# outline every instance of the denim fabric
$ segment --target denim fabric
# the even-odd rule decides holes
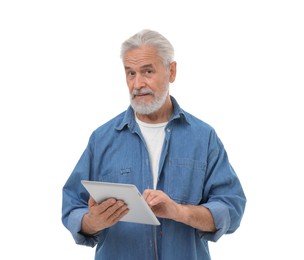
[[[161,225],[156,227],[148,225],[120,222],[109,228],[93,236],[86,236],[80,233],[81,219],[87,211],[87,203],[89,195],[79,181],[88,180],[135,184],[140,192],[153,188],[153,179],[147,150],[144,141],[134,117],[134,112],[131,107],[94,131],[85,150],[63,188],[62,221],[64,225],[72,234],[76,243],[92,247],[96,246],[96,259],[109,259],[138,260],[161,259],[165,260],[192,259],[210,260],[208,241],[217,241],[223,234],[232,233],[239,227],[245,208],[246,198],[239,180],[229,161],[224,147],[213,128],[199,119],[181,109],[175,99],[171,97],[174,107],[174,112],[165,129],[165,136],[160,163],[157,189],[162,190],[178,203],[197,205],[202,205],[210,209],[213,215],[217,231],[213,233],[202,232],[184,224],[167,219],[160,219]]]

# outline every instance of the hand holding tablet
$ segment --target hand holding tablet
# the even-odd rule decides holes
[[[82,180],[81,182],[86,189],[97,203],[99,203],[109,198],[113,198],[124,201],[128,205],[129,211],[120,221],[132,222],[135,223],[155,225],[161,225],[157,218],[152,211],[135,185],[130,184],[126,184],[103,182]]]

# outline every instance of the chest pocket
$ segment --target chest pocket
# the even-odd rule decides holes
[[[123,167],[119,168],[111,169],[111,171],[105,171],[100,173],[99,175],[99,179],[100,181],[109,182],[120,183],[133,184],[134,182],[134,172],[133,172],[131,167]]]
[[[186,158],[179,158],[175,159],[171,159],[169,162],[167,174],[166,179],[166,191],[170,197],[178,203],[181,203],[197,205],[201,201],[203,192],[204,178],[205,180],[206,165],[203,161],[199,161]]]

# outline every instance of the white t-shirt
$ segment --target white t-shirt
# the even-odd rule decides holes
[[[160,157],[163,145],[165,134],[165,128],[168,122],[153,124],[146,123],[141,121],[136,117],[136,121],[139,125],[141,131],[146,143],[152,168],[154,189],[156,189],[156,186],[158,177],[159,165]]]

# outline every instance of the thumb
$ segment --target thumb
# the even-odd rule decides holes
[[[90,196],[88,203],[88,206],[89,208],[97,204],[95,200]]]

